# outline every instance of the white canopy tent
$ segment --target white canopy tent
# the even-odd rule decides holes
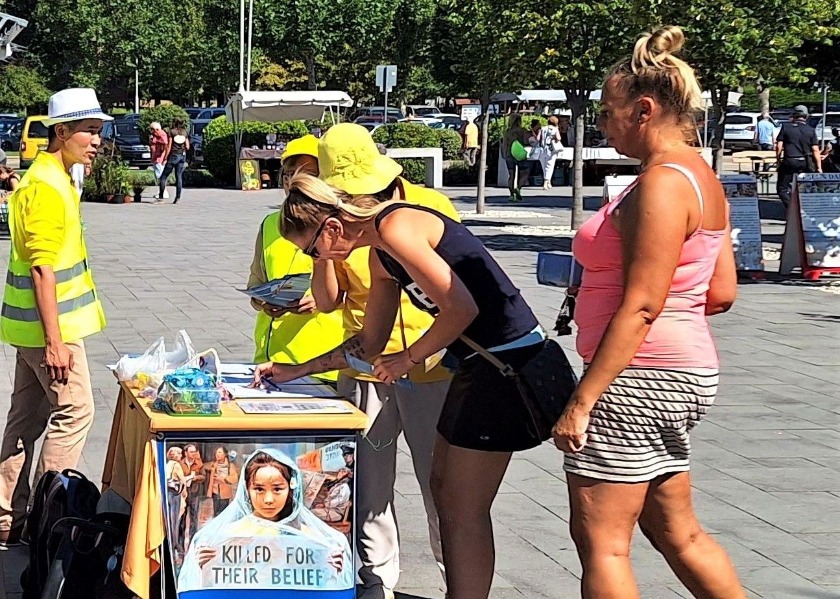
[[[353,106],[353,101],[346,92],[334,91],[240,91],[231,96],[225,108],[227,119],[233,123],[235,132],[235,149],[237,162],[240,156],[242,137],[241,122],[250,121],[272,123],[282,121],[307,120],[320,120],[326,111],[330,113],[334,124],[337,109]],[[240,172],[236,168],[237,187],[240,183]]]

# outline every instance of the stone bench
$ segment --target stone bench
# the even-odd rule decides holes
[[[394,159],[417,158],[423,159],[425,163],[425,183],[426,187],[437,189],[443,187],[443,150],[440,148],[387,148],[386,155]]]

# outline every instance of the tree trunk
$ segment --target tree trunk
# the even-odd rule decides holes
[[[317,88],[315,61],[315,56],[308,56],[305,58],[305,62],[307,73],[307,85],[308,90],[316,90]]]
[[[478,180],[476,213],[483,214],[485,210],[486,178],[489,131],[489,86],[485,85],[482,96],[482,118]]]
[[[573,199],[571,225],[571,230],[576,231],[584,223],[583,187],[583,153],[585,129],[585,110],[589,95],[588,91],[582,92],[566,90],[566,94],[569,106],[571,110],[575,133],[573,163]]]
[[[760,80],[757,86],[759,103],[759,111],[763,114],[769,114],[770,110],[770,86],[765,82]]]
[[[729,87],[722,87],[712,92],[712,96],[715,121],[713,149],[714,149],[714,155],[713,164],[715,172],[720,175],[723,169],[724,152],[725,142],[724,136],[725,128],[724,124],[726,115],[726,109],[728,102]]]

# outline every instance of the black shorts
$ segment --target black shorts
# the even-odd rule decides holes
[[[451,445],[464,448],[483,451],[511,452],[532,449],[546,439],[536,439],[529,425],[531,419],[516,384],[512,379],[501,374],[498,369],[480,356],[474,356],[461,362],[455,374],[446,397],[438,424],[438,432]],[[543,344],[537,344],[494,354],[502,361],[517,370],[539,353]]]

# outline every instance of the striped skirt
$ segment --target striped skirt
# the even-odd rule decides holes
[[[565,455],[564,470],[577,475],[605,481],[629,483],[648,481],[667,473],[688,471],[690,451],[689,433],[710,408],[714,400],[718,384],[718,369],[694,368],[671,369],[630,367],[615,379],[591,410],[587,444],[580,453]]]

